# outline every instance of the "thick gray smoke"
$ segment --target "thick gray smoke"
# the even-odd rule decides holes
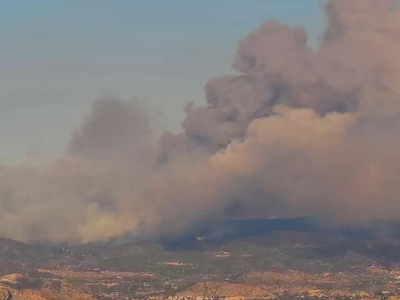
[[[0,168],[0,235],[20,239],[44,239],[58,241],[91,241],[129,234],[136,236],[156,237],[183,233],[204,223],[236,218],[282,217],[306,215],[316,215],[342,222],[361,222],[371,219],[396,219],[400,218],[400,92],[400,13],[395,0],[330,0],[326,5],[327,27],[316,50],[307,43],[307,32],[300,28],[293,29],[274,21],[268,21],[241,41],[233,67],[242,75],[221,77],[210,80],[205,87],[207,105],[203,107],[188,105],[180,134],[164,133],[158,140],[152,132],[147,115],[132,105],[116,100],[98,100],[81,128],[74,133],[67,154],[47,167],[38,167],[27,165]]]

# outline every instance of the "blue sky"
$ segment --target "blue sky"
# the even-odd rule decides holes
[[[322,13],[323,0],[68,0],[36,0],[32,1],[2,1],[0,14],[0,163],[14,162],[25,156],[57,156],[62,152],[71,133],[88,112],[93,101],[101,96],[115,96],[125,99],[135,99],[152,111],[157,129],[165,127],[176,132],[183,117],[183,107],[187,102],[204,103],[203,88],[208,78],[232,72],[230,65],[235,54],[237,41],[267,19],[277,19],[294,26],[306,27],[315,43],[324,26],[324,17]]]

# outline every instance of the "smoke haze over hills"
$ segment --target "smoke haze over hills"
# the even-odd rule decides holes
[[[208,106],[198,107],[188,104],[185,109],[186,115],[180,134],[164,132],[160,138],[152,131],[150,117],[135,105],[114,99],[102,99],[95,102],[90,113],[73,135],[65,156],[46,166],[24,165],[0,167],[0,235],[21,240],[86,241],[100,240],[130,234],[137,237],[157,238],[166,235],[178,235],[206,223],[211,224],[233,219],[315,215],[333,222],[357,223],[374,219],[397,220],[400,216],[400,187],[398,180],[400,173],[400,62],[400,14],[397,1],[385,0],[329,0],[326,5],[327,27],[318,47],[314,49],[307,44],[307,32],[300,28],[290,28],[275,21],[267,21],[240,42],[233,66],[241,75],[228,75],[211,79],[204,88]]]

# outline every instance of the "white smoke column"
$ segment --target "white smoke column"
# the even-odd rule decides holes
[[[0,235],[24,240],[40,239],[60,241],[91,241],[129,234],[149,238],[182,234],[203,225],[234,218],[284,217],[306,215],[316,215],[340,222],[362,222],[372,219],[398,219],[400,215],[399,194],[400,158],[400,15],[396,0],[331,0],[326,3],[327,28],[317,49],[308,46],[306,30],[299,28],[293,29],[274,21],[268,21],[241,41],[233,66],[240,76],[224,76],[210,80],[205,87],[207,105],[202,107],[186,106],[187,117],[182,123],[183,131],[178,134],[164,133],[159,140],[153,134],[146,114],[135,106],[116,100],[97,101],[82,127],[75,132],[66,155],[49,166],[39,167],[26,165],[0,168]]]

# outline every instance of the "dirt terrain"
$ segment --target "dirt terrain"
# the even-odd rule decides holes
[[[390,237],[380,238],[375,229],[356,228],[332,232],[320,231],[309,227],[305,230],[265,230],[260,233],[260,221],[255,221],[259,234],[246,234],[236,227],[237,236],[215,238],[213,234],[200,238],[186,239],[172,243],[124,241],[86,244],[66,244],[22,243],[0,238],[0,299],[44,299],[48,300],[77,299],[118,300],[137,299],[246,299],[393,299],[400,295],[400,237],[394,229]],[[246,233],[248,227],[250,223],[246,222]]]

